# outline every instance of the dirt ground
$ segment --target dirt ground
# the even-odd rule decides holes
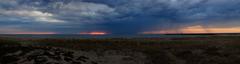
[[[4,38],[0,38],[0,64],[239,64],[240,62],[240,36],[218,36],[216,37],[212,37],[180,38],[148,38],[126,39],[121,38],[113,39],[18,39]]]

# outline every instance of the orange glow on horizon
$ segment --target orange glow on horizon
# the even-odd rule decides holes
[[[198,25],[199,26],[192,26],[181,29],[181,32],[184,33],[240,33],[240,27],[236,27],[226,28],[215,28],[209,27],[209,28]]]
[[[104,32],[82,32],[79,34],[86,35],[105,35],[109,33]]]
[[[204,27],[200,25],[194,25],[196,26],[192,26],[181,28],[182,29],[172,30],[168,30],[156,31],[144,32],[141,34],[169,34],[184,33],[194,33],[192,34],[197,33],[240,33],[240,27],[236,27],[226,28],[220,28],[214,27],[216,28],[210,27]]]
[[[206,28],[203,27],[199,25],[195,25],[197,26],[192,26],[183,28],[179,30],[180,32],[185,33],[209,33],[209,30],[208,32],[209,27],[208,29]]]

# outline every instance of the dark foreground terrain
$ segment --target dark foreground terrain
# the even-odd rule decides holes
[[[202,36],[194,37],[170,38],[111,38],[93,39],[95,38],[89,39],[65,39],[43,38],[32,39],[30,38],[20,38],[4,37],[0,38],[0,64],[240,64],[240,36],[223,35],[225,36],[208,36],[200,37]]]

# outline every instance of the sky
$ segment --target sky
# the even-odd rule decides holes
[[[0,34],[85,34],[89,33],[98,34],[154,34],[177,33],[240,33],[240,0],[0,0]]]

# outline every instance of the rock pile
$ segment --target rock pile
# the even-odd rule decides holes
[[[112,51],[99,52],[95,51],[85,51],[77,50],[79,51],[59,48],[49,47],[29,47],[19,46],[13,47],[3,46],[5,47],[0,47],[0,64],[143,64],[145,63],[141,60],[144,60],[144,55],[142,55],[136,52],[127,53],[120,53],[117,51],[112,50]]]

